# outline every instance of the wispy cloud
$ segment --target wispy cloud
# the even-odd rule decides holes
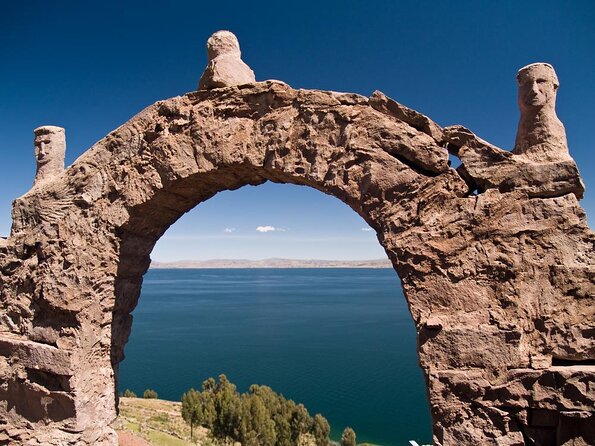
[[[361,231],[365,232],[369,232],[373,231],[373,229],[369,227],[365,227],[361,228]]]
[[[263,233],[272,232],[286,232],[286,228],[282,228],[270,226],[266,225],[268,226],[258,226],[256,229],[256,231]]]
[[[230,228],[228,227],[223,230],[224,233],[232,233],[236,231],[236,229],[234,228]]]

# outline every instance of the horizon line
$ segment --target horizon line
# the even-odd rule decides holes
[[[383,261],[390,262],[389,257],[379,258],[353,259],[313,258],[301,258],[281,257],[251,258],[227,258],[224,257],[220,258],[198,259],[161,260],[151,259],[151,263],[170,263],[193,262],[227,261],[269,261],[273,260],[296,261],[315,261],[338,262],[372,262]]]

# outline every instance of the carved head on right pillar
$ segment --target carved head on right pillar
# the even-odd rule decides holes
[[[43,126],[35,129],[34,149],[37,166],[36,174],[34,182],[34,186],[38,186],[46,182],[55,176],[60,174],[64,169],[65,150],[66,146],[65,139],[65,131],[63,128],[54,126]]]
[[[521,114],[513,153],[526,156],[536,162],[550,162],[570,159],[564,126],[557,117],[555,109],[556,96],[559,84],[558,78],[552,66],[546,63],[533,63],[522,68],[517,72],[518,90],[518,103]]]
[[[541,111],[542,109],[555,110],[555,103],[557,90],[559,86],[559,82],[556,74],[552,66],[546,63],[535,63],[522,68],[517,72],[518,90],[518,102],[521,113],[533,113]]]

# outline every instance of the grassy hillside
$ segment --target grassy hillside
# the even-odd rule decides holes
[[[190,439],[190,428],[183,420],[180,413],[181,403],[155,399],[131,398],[120,397],[120,413],[117,428],[120,432],[120,446],[143,446],[147,445],[166,446],[216,446],[207,437],[207,430],[199,427],[194,429],[194,443]]]
[[[181,403],[157,399],[132,398],[120,397],[120,415],[115,427],[118,431],[121,446],[234,446],[232,445],[224,445],[209,438],[207,429],[195,426],[194,433],[194,440],[190,441],[190,428],[183,420],[181,416]],[[302,446],[313,446],[313,442],[306,440]],[[360,444],[359,446],[374,446],[372,445]],[[337,446],[336,442],[330,445]]]

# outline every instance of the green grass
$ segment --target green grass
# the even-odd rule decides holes
[[[133,432],[139,433],[140,431],[140,426],[138,423],[134,423],[127,421],[125,424],[126,429],[127,429]]]
[[[151,443],[156,446],[189,446],[193,444],[185,441],[184,441],[165,433],[152,430],[146,434]]]
[[[155,422],[161,424],[165,424],[169,423],[169,418],[167,414],[161,413],[156,415],[155,415],[150,418],[149,417],[149,422]]]

